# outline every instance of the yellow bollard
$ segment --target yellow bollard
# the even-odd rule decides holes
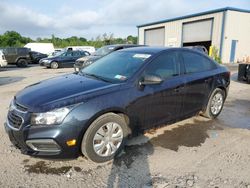
[[[212,55],[213,47],[211,45],[209,48],[209,56],[212,57]]]

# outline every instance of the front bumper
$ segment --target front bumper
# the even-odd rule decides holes
[[[6,60],[0,60],[0,67],[8,66],[6,65],[8,64]]]
[[[33,156],[51,158],[74,158],[78,157],[80,153],[79,151],[80,143],[78,142],[73,146],[69,146],[66,144],[68,140],[75,139],[80,141],[79,136],[79,131],[73,129],[70,131],[62,128],[62,125],[52,125],[51,127],[45,126],[28,126],[24,127],[19,130],[15,130],[11,127],[7,121],[5,124],[5,129],[8,135],[10,140],[15,147],[21,150],[22,153]]]
[[[52,62],[48,61],[50,62],[45,61],[47,62],[41,61],[39,61],[40,66],[43,66],[50,67],[50,63]]]
[[[74,66],[74,70],[75,72],[79,72],[82,67],[82,66],[84,62],[80,62],[79,61],[75,62]]]

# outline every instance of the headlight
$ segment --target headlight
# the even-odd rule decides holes
[[[49,60],[43,60],[44,63],[48,63],[52,61]]]
[[[34,125],[45,125],[60,124],[62,123],[64,119],[70,111],[73,108],[71,107],[65,107],[57,109],[44,113],[33,113],[31,119],[31,124]]]
[[[14,108],[14,103],[12,99],[9,105],[9,111],[12,111]]]

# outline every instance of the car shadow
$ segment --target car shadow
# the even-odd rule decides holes
[[[13,71],[23,69],[28,69],[33,67],[37,67],[40,65],[36,64],[30,64],[26,67],[18,67],[15,65],[8,65],[4,67],[0,67],[0,74],[2,72],[9,71]]]
[[[18,82],[26,78],[27,77],[0,77],[0,86],[1,86],[9,84],[16,82]]]
[[[148,156],[153,154],[154,150],[153,146],[150,142],[146,142],[146,143],[134,145],[127,145],[124,149],[122,153],[113,160],[110,173],[109,174],[107,181],[107,186],[108,188],[119,187],[143,187],[143,185],[150,184],[152,183],[151,175],[149,167]],[[145,139],[149,140],[143,135],[139,136],[134,139],[138,139],[142,140]]]

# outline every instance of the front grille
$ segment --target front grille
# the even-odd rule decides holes
[[[10,126],[12,126],[14,128],[19,129],[22,124],[23,123],[22,118],[10,111],[8,115],[8,119]]]
[[[19,104],[16,102],[15,101],[15,105],[18,110],[25,112],[29,109],[28,108],[24,106]]]
[[[5,56],[3,55],[2,54],[2,59],[5,60]]]

